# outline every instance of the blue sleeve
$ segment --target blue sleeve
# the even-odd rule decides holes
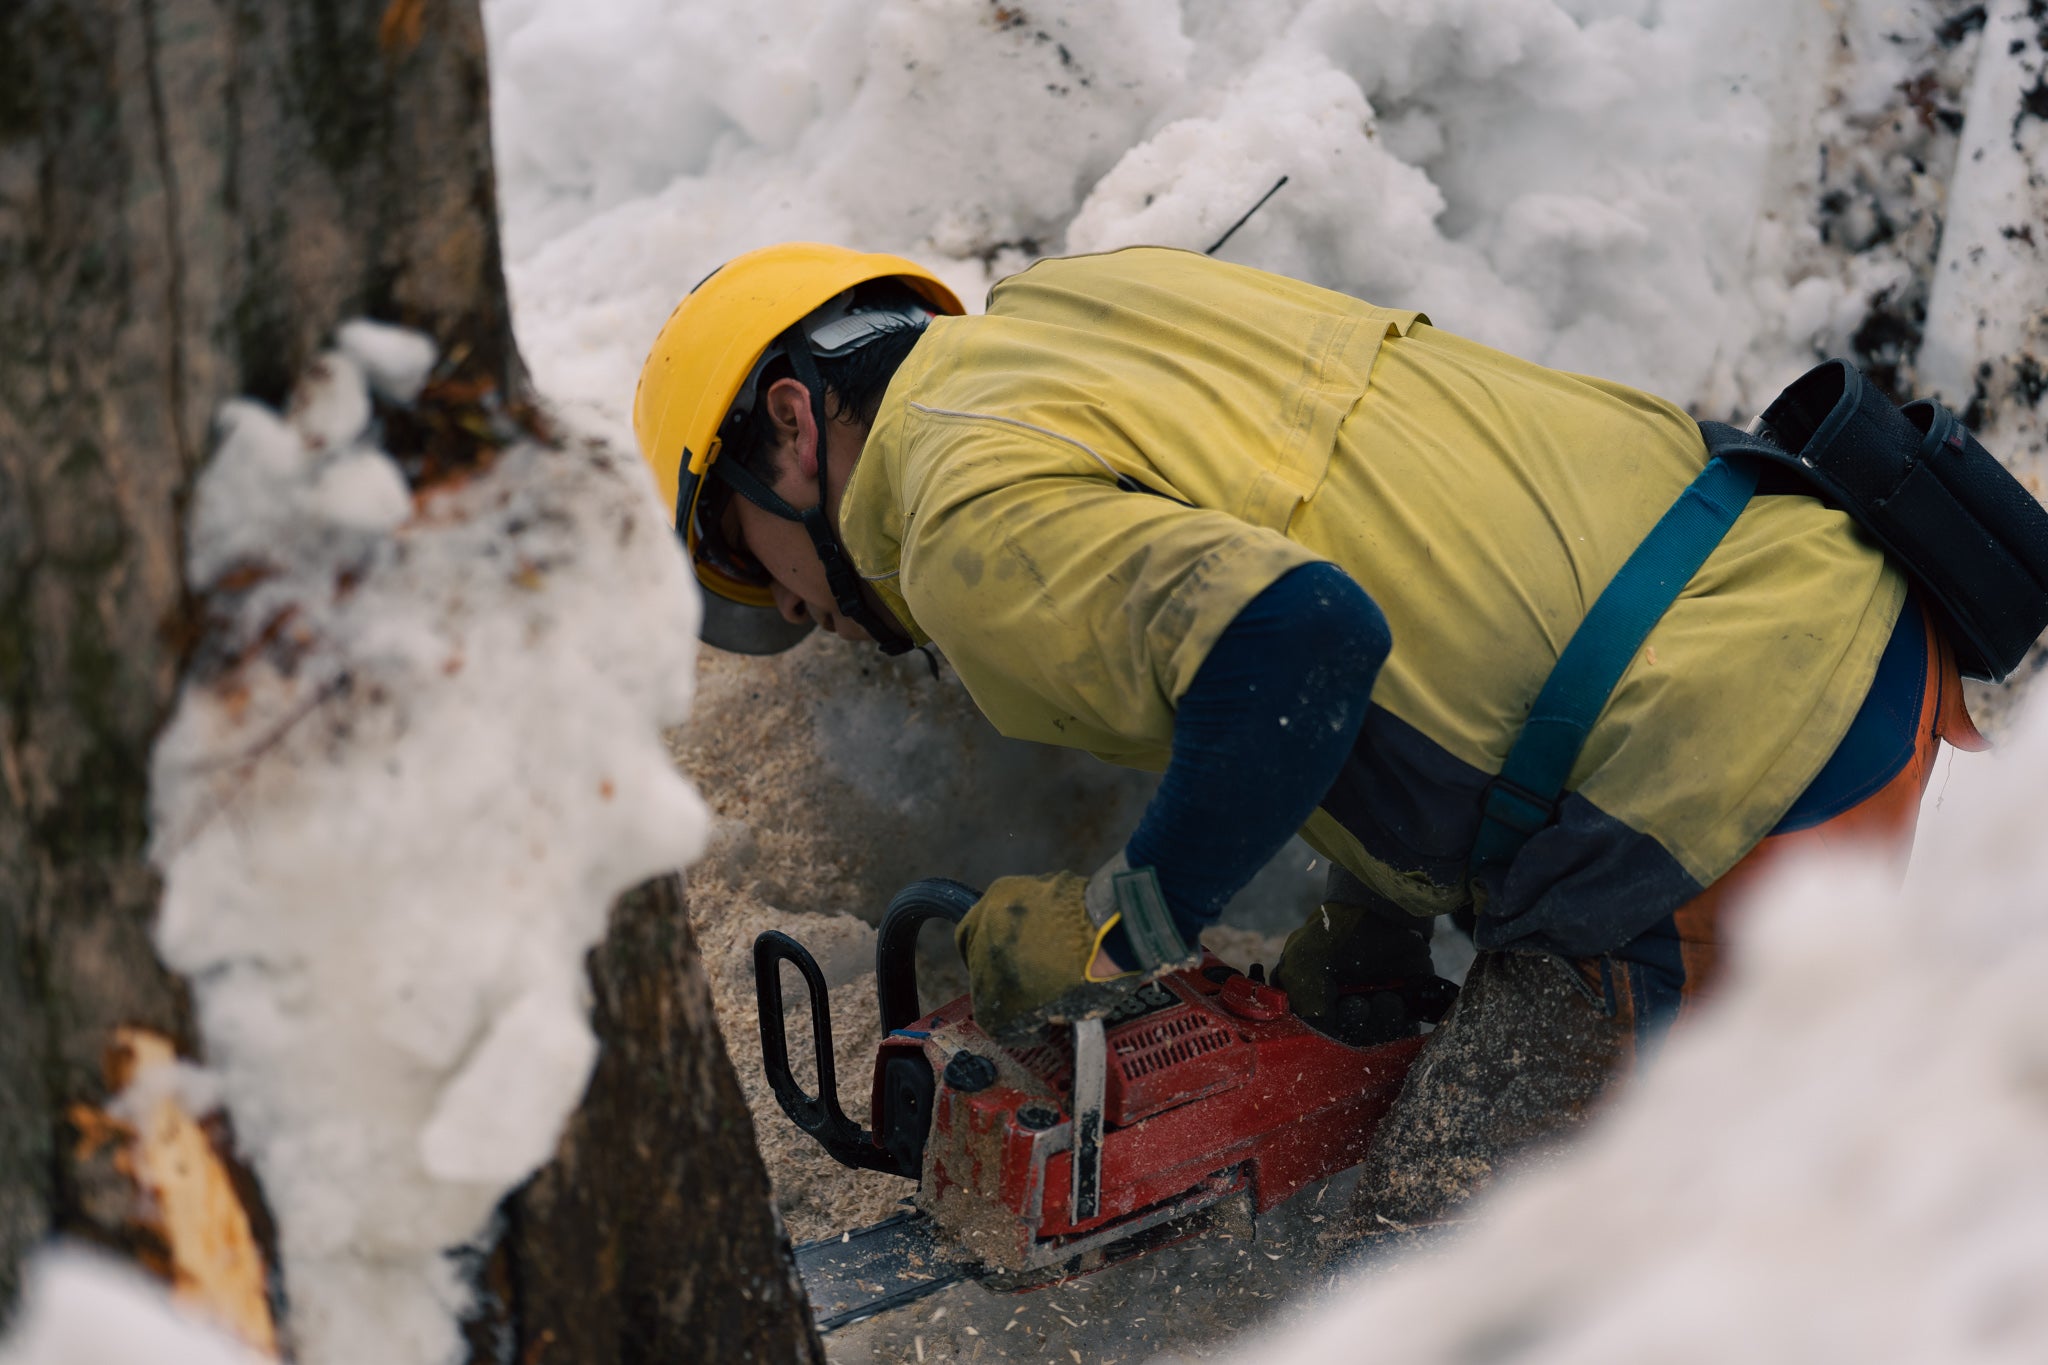
[[[1356,582],[1332,563],[1296,567],[1271,584],[1241,611],[1218,639],[1176,707],[1171,762],[1124,851],[1131,867],[1152,866],[1183,937],[1191,946],[1224,906],[1304,823],[1338,775],[1362,726],[1374,681],[1392,643],[1381,611]],[[1134,958],[1118,925],[1103,946],[1128,965]]]

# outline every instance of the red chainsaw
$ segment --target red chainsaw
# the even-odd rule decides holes
[[[1290,1011],[1285,992],[1206,953],[1201,964],[1146,985],[1108,1017],[1047,1030],[1023,1048],[1000,1047],[976,1026],[967,995],[927,1014],[920,1009],[914,958],[919,928],[932,919],[958,923],[979,895],[960,883],[934,878],[908,886],[889,906],[878,931],[876,970],[883,1036],[874,1061],[869,1130],[848,1119],[838,1102],[826,983],[811,953],[787,934],[766,931],[753,946],[764,1067],[782,1110],[842,1164],[918,1180],[913,1212],[796,1248],[798,1263],[821,1330],[832,1330],[971,1277],[996,1290],[1028,1290],[1134,1258],[1232,1215],[1257,1217],[1307,1185],[1358,1163],[1423,1040],[1418,1037],[1355,1048],[1311,1028]],[[789,1070],[781,973],[785,961],[797,968],[808,992],[819,1092],[808,1095]],[[1419,1011],[1440,1019],[1448,995]]]

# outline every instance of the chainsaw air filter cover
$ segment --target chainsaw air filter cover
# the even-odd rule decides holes
[[[1127,1126],[1175,1105],[1189,1102],[1243,1083],[1251,1075],[1254,1048],[1234,1030],[1194,1006],[1176,1001],[1172,1008],[1153,1013],[1110,1034],[1111,1057],[1105,1113],[1111,1125]]]
[[[1112,1126],[1125,1127],[1179,1104],[1190,1102],[1243,1083],[1250,1076],[1255,1048],[1226,1022],[1176,995],[1167,983],[1154,981],[1107,1019],[1110,1057],[1104,1118]],[[1053,1029],[1045,1041],[1010,1054],[1055,1094],[1065,1094],[1072,1089],[1072,1047],[1069,1029]]]

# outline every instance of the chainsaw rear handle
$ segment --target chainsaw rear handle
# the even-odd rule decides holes
[[[957,925],[980,898],[980,892],[959,882],[942,878],[928,878],[908,885],[893,898],[883,916],[876,940],[876,973],[883,1036],[907,1027],[925,1014],[919,1000],[915,954],[918,932],[927,921],[938,918]]]
[[[904,1170],[899,1156],[876,1144],[869,1133],[845,1115],[838,1101],[827,987],[820,969],[811,954],[791,936],[771,929],[758,936],[753,949],[764,1070],[779,1105],[794,1123],[820,1143],[839,1163],[857,1169],[873,1169],[916,1179],[918,1170]],[[812,1097],[802,1089],[790,1070],[785,1027],[780,967],[785,961],[795,966],[804,979],[809,1003],[820,1094]]]

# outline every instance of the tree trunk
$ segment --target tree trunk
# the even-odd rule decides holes
[[[159,888],[146,860],[148,759],[203,617],[180,583],[184,509],[218,403],[239,393],[277,403],[341,321],[358,314],[413,326],[435,339],[458,379],[511,399],[524,389],[500,272],[482,26],[476,4],[401,0],[31,0],[0,6],[0,1321],[15,1299],[23,1254],[53,1230],[85,1235],[145,1257],[162,1251],[136,1223],[137,1201],[83,1119],[106,1103],[116,1030],[139,1027],[203,1057],[184,985],[158,963],[149,937]],[[625,899],[593,964],[605,1058],[557,1161],[517,1203],[500,1262],[519,1274],[509,1327],[543,1359],[819,1357],[672,882]],[[407,472],[430,478],[475,451],[447,432],[386,433]],[[577,1287],[602,1266],[603,1296]]]
[[[725,1050],[685,910],[681,878],[672,876],[642,886],[615,905],[606,942],[590,958],[597,1030],[604,1049],[581,1108],[563,1136],[556,1160],[510,1202],[506,1273],[520,1365],[557,1365],[601,1361],[823,1361],[779,1226],[770,1247],[762,1226],[772,1198],[743,1097]]]

